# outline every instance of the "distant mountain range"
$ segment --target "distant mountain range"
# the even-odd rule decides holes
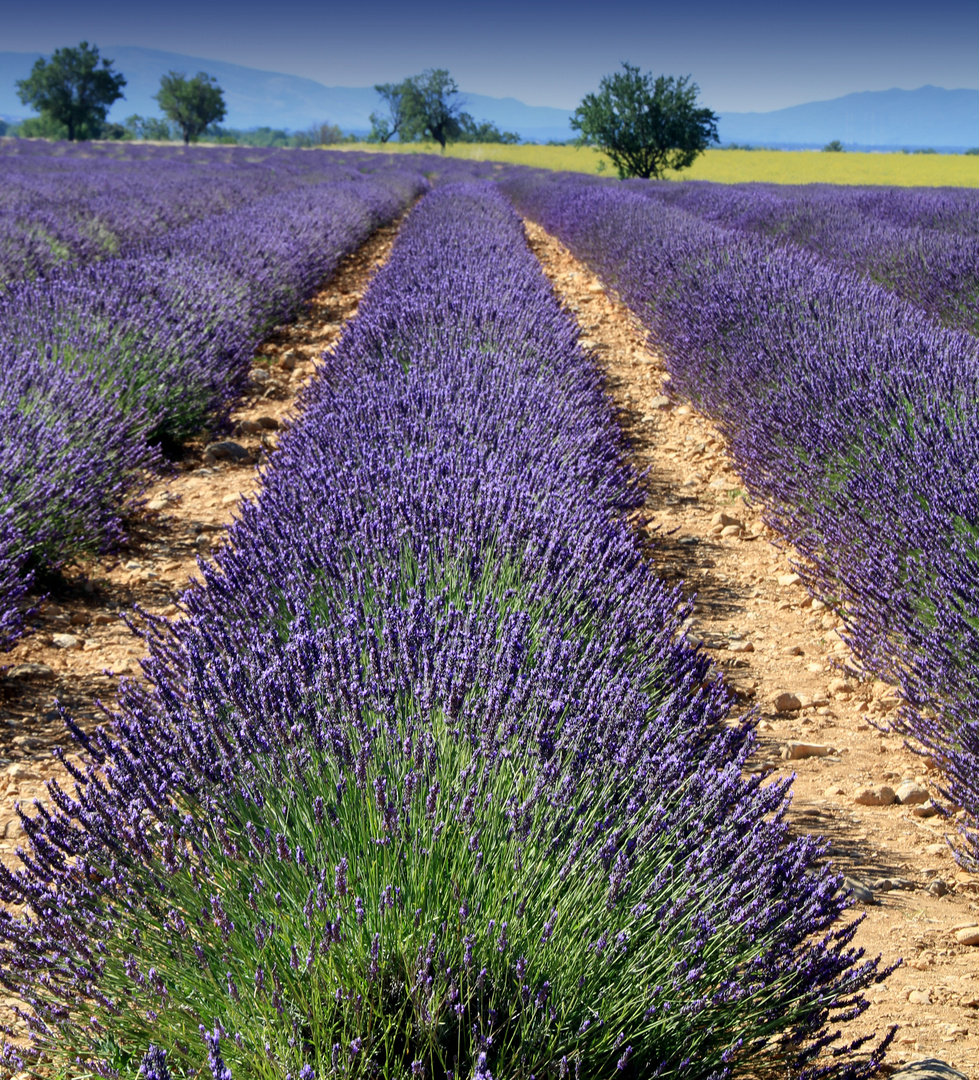
[[[848,148],[926,148],[960,150],[979,146],[979,90],[949,90],[926,85],[916,90],[870,91],[763,113],[723,113],[718,127],[722,142],[759,146],[820,147],[837,138]],[[373,87],[328,87],[312,79],[255,69],[229,63],[133,46],[108,46],[101,50],[127,78],[126,97],[112,108],[110,119],[120,121],[134,112],[144,116],[160,115],[154,96],[163,74],[172,69],[191,74],[203,70],[216,77],[223,89],[228,106],[227,127],[244,128],[263,126],[299,130],[328,120],[346,131],[363,134],[370,130],[369,114],[381,104]],[[568,122],[572,110],[528,105],[514,99],[464,93],[465,107],[477,120],[489,120],[503,130],[516,131],[525,141],[567,140],[573,135]],[[27,76],[38,54],[0,51],[0,119],[21,119],[27,112],[15,94],[14,81]]]
[[[159,115],[159,108],[153,96],[159,89],[161,75],[172,69],[191,75],[202,69],[215,77],[223,89],[228,110],[225,126],[244,129],[261,126],[298,130],[326,121],[339,125],[343,130],[366,134],[371,128],[369,114],[379,109],[381,102],[373,87],[328,87],[312,79],[244,67],[236,64],[132,46],[107,46],[99,49],[127,79],[125,98],[112,108],[109,118],[117,122],[134,113],[146,116]],[[502,130],[515,131],[526,141],[566,140],[574,135],[569,125],[570,110],[528,105],[515,99],[464,93],[465,108],[479,121],[489,120]],[[14,81],[26,77],[38,54],[0,52],[0,117],[22,118],[27,112],[15,94]]]
[[[849,148],[890,149],[903,147],[960,150],[979,146],[979,90],[969,89],[949,90],[932,86],[924,86],[915,90],[896,89],[855,93],[827,101],[813,102],[766,113],[728,113],[721,116],[719,132],[724,143],[744,143],[761,146],[822,146],[836,138]]]

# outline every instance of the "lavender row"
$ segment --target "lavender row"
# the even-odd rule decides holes
[[[636,182],[628,185],[650,198],[690,212],[712,223],[803,247],[835,265],[857,271],[923,309],[948,326],[979,333],[979,195],[972,190],[851,188],[814,185],[795,187],[756,184],[726,185],[698,182],[680,184]]]
[[[683,609],[645,565],[624,516],[641,501],[597,374],[526,245],[518,219],[489,184],[437,190],[418,205],[267,471],[261,497],[245,506],[225,548],[184,600],[188,618],[152,634],[151,691],[130,687],[113,730],[85,740],[92,764],[72,794],[50,785],[52,806],[24,819],[33,850],[18,873],[0,869],[2,899],[27,906],[25,920],[0,911],[0,984],[25,1000],[35,1048],[73,1074],[257,1076],[510,1077],[646,1075],[722,1078],[752,1068],[798,1066],[800,1076],[869,1076],[876,1060],[849,1054],[831,1029],[865,1009],[861,991],[881,974],[850,947],[855,926],[840,923],[847,902],[812,839],[790,839],[783,821],[787,788],[741,777],[753,740],[748,727],[723,725],[728,706],[703,657],[677,641]]]
[[[417,173],[393,170],[385,176],[312,185],[252,202],[244,208],[171,231],[136,254],[108,259],[12,286],[0,298],[0,416],[5,436],[0,452],[0,507],[18,538],[19,570],[7,565],[0,581],[0,623],[15,627],[24,579],[35,566],[58,565],[75,554],[112,544],[161,441],[178,442],[206,423],[219,427],[245,386],[251,357],[269,326],[286,319],[348,252],[360,245],[378,225],[397,215],[426,185]]]
[[[979,662],[979,344],[973,336],[939,328],[892,294],[800,251],[730,232],[626,190],[547,182],[513,186],[518,205],[560,237],[624,296],[666,352],[676,394],[688,397],[720,424],[751,494],[764,504],[769,519],[804,557],[812,587],[842,611],[851,642],[869,669],[899,684],[909,704],[903,723],[938,754],[949,778],[948,798],[979,820],[979,683],[974,676]],[[967,833],[967,844],[978,855],[975,833]]]
[[[164,232],[197,223],[215,214],[237,211],[251,203],[311,185],[361,180],[363,175],[391,169],[391,159],[361,154],[318,151],[298,152],[236,148],[184,148],[119,145],[114,146],[0,140],[0,285],[44,275],[61,266],[87,263],[111,256],[136,252]]]

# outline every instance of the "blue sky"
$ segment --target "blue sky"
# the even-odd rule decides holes
[[[925,4],[828,0],[822,3],[697,0],[586,0],[467,3],[463,0],[271,0],[216,3],[211,0],[168,0],[167,4],[125,0],[92,3],[76,0],[2,0],[0,7],[0,50],[44,52],[85,38],[99,45],[141,45],[310,77],[328,85],[365,86],[437,66],[449,68],[464,91],[516,97],[530,104],[572,107],[623,59],[659,73],[692,75],[701,88],[703,102],[718,111],[769,110],[861,90],[914,88],[928,83],[949,88],[979,88],[979,1],[935,0]]]

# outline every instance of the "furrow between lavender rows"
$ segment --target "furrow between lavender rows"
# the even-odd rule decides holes
[[[301,419],[282,437],[257,500],[244,506],[227,544],[184,599],[187,618],[150,634],[149,688],[130,687],[111,731],[81,741],[92,764],[73,796],[51,784],[51,806],[23,821],[32,845],[21,872],[1,874],[3,898],[30,915],[3,918],[2,984],[31,1002],[33,1051],[8,1047],[8,1060],[34,1053],[67,1069],[182,1076],[209,1066],[219,1076],[508,1076],[722,1076],[765,1066],[804,1069],[822,1049],[841,1049],[821,1076],[869,1076],[876,1059],[829,1032],[864,1009],[861,992],[882,974],[852,949],[846,901],[812,839],[791,839],[783,822],[787,787],[742,776],[753,743],[749,727],[724,724],[729,704],[702,657],[677,640],[683,609],[644,562],[624,517],[641,500],[598,376],[527,246],[518,217],[490,185],[459,185],[431,193],[409,214],[387,265],[377,273],[352,324],[305,394]]]
[[[945,774],[948,803],[979,815],[976,664],[979,659],[979,506],[976,502],[979,432],[979,342],[971,335],[938,327],[913,306],[847,271],[827,265],[808,253],[728,231],[629,191],[584,186],[567,179],[511,183],[510,191],[524,211],[552,231],[623,296],[667,356],[673,390],[713,418],[728,438],[741,476],[773,525],[800,555],[810,588],[844,618],[849,642],[866,669],[898,685],[907,704],[899,723],[934,752]],[[966,829],[961,857],[977,856],[975,834]]]

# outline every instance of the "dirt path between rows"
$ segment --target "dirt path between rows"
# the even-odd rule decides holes
[[[905,965],[871,995],[872,1006],[857,1025],[883,1033],[893,1024],[901,1025],[887,1061],[893,1066],[931,1056],[979,1078],[979,949],[958,943],[955,930],[979,922],[979,877],[960,871],[943,840],[955,823],[936,815],[929,801],[935,780],[899,737],[882,734],[876,726],[897,703],[887,685],[861,680],[844,670],[850,657],[837,632],[837,616],[805,593],[790,559],[747,501],[722,437],[708,420],[669,396],[669,378],[663,358],[648,350],[639,321],[555,239],[528,221],[527,236],[560,300],[577,318],[588,346],[603,370],[636,465],[646,474],[647,502],[634,521],[659,575],[697,598],[688,638],[701,643],[738,696],[739,709],[758,708],[760,746],[753,766],[779,776],[796,773],[791,819],[797,829],[827,837],[832,861],[861,891],[855,911],[866,914],[856,943],[888,964],[902,957]],[[865,805],[888,800],[886,789],[902,792],[903,804]]]

